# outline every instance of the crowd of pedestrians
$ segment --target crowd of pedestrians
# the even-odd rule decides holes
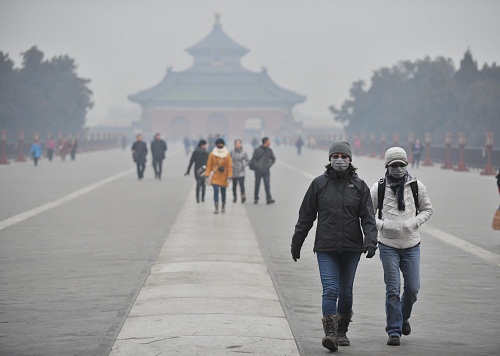
[[[63,136],[56,141],[52,136],[47,140],[45,144],[46,156],[49,161],[53,160],[55,155],[59,155],[64,162],[69,154],[72,161],[76,160],[76,155],[78,151],[78,142],[77,138],[68,136]],[[35,139],[31,146],[29,154],[31,159],[32,159],[35,167],[38,166],[38,162],[42,159],[43,155],[43,146],[38,137]]]

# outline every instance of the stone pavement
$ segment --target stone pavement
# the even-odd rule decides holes
[[[196,204],[193,198],[186,201],[155,264],[128,317],[114,345],[110,355],[156,355],[160,354],[199,355],[223,355],[241,353],[261,355],[299,355],[298,350],[243,205],[231,204],[228,213],[213,214],[212,194],[208,194],[207,203]]]
[[[78,162],[42,162],[38,169],[23,163],[0,168],[0,351],[0,355],[108,355],[223,355],[247,353],[258,355],[323,355],[329,352],[321,346],[321,287],[313,248],[314,226],[306,240],[300,260],[296,263],[290,258],[289,245],[301,200],[313,177],[322,173],[327,153],[306,149],[298,157],[293,147],[273,147],[278,160],[272,171],[271,186],[276,203],[272,205],[228,203],[226,214],[213,215],[211,189],[207,190],[206,203],[194,203],[193,177],[183,177],[187,161],[180,148],[169,144],[166,175],[161,182],[153,180],[149,165],[144,180],[139,183],[132,172],[129,152],[113,151],[81,155]],[[436,166],[411,170],[427,187],[436,213],[422,229],[421,291],[412,316],[412,335],[403,338],[400,348],[386,346],[383,274],[378,254],[371,260],[362,257],[356,277],[354,291],[354,318],[349,330],[351,346],[340,348],[338,355],[497,355],[500,347],[500,309],[498,305],[500,294],[500,235],[491,229],[491,219],[498,204],[495,181],[492,177],[482,177],[476,172],[451,172]],[[116,179],[51,209],[4,228],[1,224],[13,216],[62,198],[111,177]],[[361,178],[371,185],[383,175],[383,160],[354,156],[354,163]],[[253,178],[247,177],[247,197],[253,194]]]

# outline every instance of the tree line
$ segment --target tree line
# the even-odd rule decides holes
[[[44,53],[34,46],[22,54],[22,66],[18,69],[6,53],[0,51],[0,129],[6,129],[12,132],[23,130],[28,134],[38,131],[42,134],[46,131],[59,132],[79,132],[84,128],[87,112],[93,107],[92,92],[88,86],[91,80],[78,77],[75,61],[67,55],[55,57],[49,60],[44,59]]]
[[[460,67],[456,69],[451,59],[440,57],[433,60],[427,57],[422,60],[412,61],[402,61],[390,68],[384,67],[374,72],[368,89],[364,81],[356,81],[351,86],[348,99],[343,102],[340,108],[333,106],[329,107],[336,121],[343,122],[348,133],[365,133],[386,134],[399,133],[403,140],[409,132],[413,132],[417,138],[423,138],[426,132],[432,133],[435,137],[443,139],[446,132],[454,133],[465,132],[467,136],[467,145],[482,146],[485,141],[485,132],[494,132],[497,146],[500,142],[500,69],[494,62],[492,65],[484,64],[481,70],[468,49],[460,63]]]

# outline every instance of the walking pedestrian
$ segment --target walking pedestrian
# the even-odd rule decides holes
[[[67,154],[69,145],[67,140],[65,137],[61,137],[59,145],[58,150],[61,157],[62,161],[65,161]]]
[[[296,140],[295,144],[297,148],[297,152],[299,156],[301,153],[301,149],[304,143],[304,142],[301,136],[298,136],[297,140]]]
[[[156,133],[150,147],[152,156],[152,163],[154,170],[155,174],[155,178],[161,180],[162,168],[162,164],[165,157],[165,153],[167,150],[167,143],[162,139],[160,134]]]
[[[189,137],[187,136],[185,136],[183,140],[183,142],[185,150],[186,155],[189,155],[191,147],[191,141]]]
[[[198,204],[200,201],[200,190],[201,192],[201,201],[204,202],[205,200],[205,193],[206,189],[205,178],[206,166],[209,155],[207,151],[207,140],[201,139],[192,154],[185,176],[189,175],[191,168],[194,163],[194,171],[196,183],[196,200]]]
[[[371,187],[371,195],[373,203],[373,209],[377,213],[376,222],[379,233],[379,243],[380,257],[384,272],[384,279],[386,287],[386,331],[389,337],[387,344],[394,346],[400,345],[400,336],[412,333],[409,321],[413,306],[417,299],[417,294],[420,288],[420,245],[421,239],[418,231],[419,227],[429,219],[433,213],[433,209],[424,185],[407,171],[408,161],[406,151],[400,147],[392,147],[385,152],[385,164],[386,172],[385,177]],[[400,272],[403,276],[404,285],[402,297],[400,293]]]
[[[221,209],[221,213],[225,213],[226,195],[226,189],[229,183],[228,179],[232,178],[232,160],[228,150],[225,146],[225,142],[222,138],[218,138],[215,142],[215,147],[209,155],[205,175],[209,178],[209,183],[213,186],[214,192],[214,199],[215,209],[214,213],[218,215],[219,209],[219,192],[220,190],[222,204]]]
[[[39,159],[42,155],[42,150],[41,145],[39,139],[35,139],[35,141],[32,145],[30,150],[30,154],[32,157],[34,162],[34,166],[38,166],[37,165]]]
[[[419,139],[417,138],[414,143],[412,147],[413,160],[412,163],[412,167],[413,169],[416,163],[416,167],[419,168],[419,166],[421,155],[423,148],[421,144]]]
[[[50,138],[46,144],[47,154],[49,161],[52,161],[56,147],[56,141],[52,138]]]
[[[147,159],[146,158],[148,151],[146,143],[142,140],[142,134],[136,134],[136,140],[131,147],[133,155],[133,159],[136,164],[137,168],[138,179],[140,180],[144,178],[144,172]]]
[[[78,146],[78,143],[76,138],[72,138],[74,139],[71,139],[69,144],[68,149],[70,153],[71,160],[73,161],[75,160]]]
[[[362,253],[367,253],[366,257],[371,258],[375,255],[377,244],[377,233],[369,187],[356,173],[357,168],[352,165],[352,155],[349,142],[339,141],[332,144],[329,150],[330,163],[326,167],[326,171],[312,181],[305,195],[299,210],[299,216],[292,239],[291,252],[294,261],[300,260],[300,251],[306,237],[314,222],[318,218],[314,247],[313,251],[316,253],[323,290],[322,304],[324,336],[321,344],[331,351],[336,351],[339,346],[349,346],[350,342],[346,335],[352,315],[353,295],[353,285],[358,264]]]
[[[241,138],[234,141],[235,148],[230,153],[232,159],[233,169],[232,181],[233,185],[232,187],[233,191],[233,203],[237,201],[237,189],[238,183],[240,187],[241,201],[243,204],[246,200],[245,189],[245,166],[248,165],[249,159],[247,153],[243,150]]]
[[[271,204],[275,202],[275,201],[272,197],[270,189],[270,170],[271,166],[275,163],[276,159],[273,152],[271,148],[270,149],[271,142],[267,136],[262,139],[262,145],[255,149],[251,161],[251,168],[253,168],[255,173],[255,181],[254,200],[254,204],[258,204],[259,197],[260,183],[262,179],[264,181],[264,185],[266,196],[266,200],[267,204]]]

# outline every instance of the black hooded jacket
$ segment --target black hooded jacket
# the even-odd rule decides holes
[[[202,166],[207,164],[209,154],[205,149],[204,151],[200,146],[196,147],[192,154],[186,173],[189,174],[190,171],[193,164],[194,164],[194,169],[195,177],[201,176],[197,173]],[[203,170],[203,177],[205,173]]]
[[[299,211],[299,217],[292,240],[292,245],[297,248],[301,248],[314,222],[318,218],[314,248],[314,252],[340,252],[344,251],[355,252],[363,252],[366,247],[377,247],[377,231],[370,191],[365,182],[359,178],[351,165],[344,174],[337,174],[329,164],[324,174],[315,178],[310,185],[305,195]]]

